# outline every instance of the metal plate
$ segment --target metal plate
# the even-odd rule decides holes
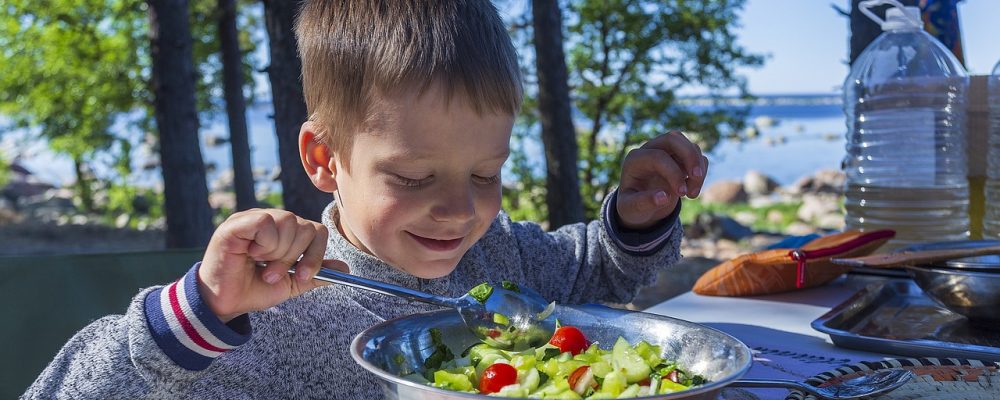
[[[923,294],[912,280],[889,280],[868,286],[846,301],[812,322],[811,326],[818,331],[829,334],[833,342],[839,346],[876,352],[921,357],[953,357],[993,361],[1000,361],[1000,331],[983,329],[969,323],[967,319],[942,307]]]

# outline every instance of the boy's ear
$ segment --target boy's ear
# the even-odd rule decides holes
[[[319,126],[315,123],[311,121],[306,121],[300,129],[299,142],[300,158],[306,173],[314,185],[320,190],[325,192],[332,193],[337,190],[336,175],[336,164],[331,154],[330,148],[326,144],[316,140]]]

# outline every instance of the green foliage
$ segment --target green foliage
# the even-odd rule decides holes
[[[0,65],[4,65],[4,73],[0,75],[0,114],[11,120],[12,128],[36,128],[54,152],[69,156],[78,167],[76,196],[88,211],[104,212],[109,220],[132,209],[126,196],[143,194],[141,190],[130,186],[132,144],[141,142],[145,133],[155,131],[149,82],[151,71],[150,46],[147,6],[144,0],[9,0],[0,5]],[[200,75],[197,87],[198,103],[203,116],[223,114],[221,63],[218,35],[217,0],[191,0],[190,10],[194,60]],[[245,94],[253,93],[251,54],[262,37],[260,3],[250,0],[239,0],[237,27],[253,26],[259,32],[255,37],[247,30],[240,31],[240,48],[244,52]],[[94,202],[92,197],[101,197],[102,201]]]
[[[109,131],[118,116],[135,108],[145,100],[144,76],[148,69],[148,62],[137,49],[146,32],[143,2],[136,0],[94,0],[82,2],[73,0],[49,0],[45,1],[11,0],[0,8],[0,63],[4,67],[4,73],[0,75],[0,113],[11,120],[16,128],[35,127],[47,139],[53,150],[68,155],[79,164],[93,161],[97,153],[109,150],[118,139]]]
[[[147,225],[164,218],[163,206],[164,202],[163,194],[153,189],[134,186],[122,183],[102,185],[101,192],[107,194],[107,202],[102,208],[105,222],[109,224],[115,223],[119,215],[128,215],[127,226],[134,229],[142,225]]]
[[[762,65],[763,57],[748,53],[737,44],[734,29],[738,24],[738,11],[744,6],[745,0],[571,0],[563,10],[563,19],[568,22],[564,39],[568,56],[569,82],[575,107],[574,122],[584,121],[578,128],[581,186],[588,218],[596,217],[603,198],[618,182],[621,162],[629,150],[656,136],[674,129],[682,130],[708,153],[722,137],[739,138],[749,109],[716,107],[700,110],[683,107],[677,103],[678,92],[705,91],[710,98],[720,99],[724,96],[748,97],[745,78],[736,74],[736,68]],[[526,58],[526,94],[530,98],[536,95],[528,15],[512,20],[512,36]],[[545,209],[544,201],[521,205],[535,209]],[[524,120],[533,125],[538,118]]]
[[[690,200],[683,203],[680,218],[683,224],[691,224],[697,215],[707,213],[719,215],[734,215],[740,213],[750,213],[755,217],[755,221],[750,227],[756,231],[782,232],[792,223],[797,221],[797,212],[801,205],[801,201],[782,203],[776,203],[764,206],[755,207],[746,203],[728,204],[705,204],[698,200]],[[781,218],[773,222],[767,217],[775,211]]]
[[[259,201],[266,204],[270,208],[284,208],[282,193],[280,192],[269,192]]]
[[[0,188],[4,187],[9,181],[10,177],[10,164],[5,158],[4,154],[0,152]]]
[[[512,132],[511,143],[511,153],[508,162],[508,176],[504,177],[503,199],[502,206],[514,220],[543,221],[547,219],[546,209],[537,205],[545,205],[545,177],[536,173],[537,164],[528,158],[529,148],[533,143],[539,143],[537,114],[529,112],[522,112],[519,116]],[[537,108],[537,97],[528,97],[522,105],[522,110],[531,110]]]

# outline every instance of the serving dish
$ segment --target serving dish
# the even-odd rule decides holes
[[[648,399],[715,399],[719,391],[729,383],[740,378],[749,370],[752,360],[750,349],[740,341],[720,331],[703,325],[659,315],[595,306],[557,306],[556,314],[561,324],[579,327],[591,342],[596,342],[603,348],[609,348],[620,335],[631,343],[643,340],[662,347],[665,358],[674,360],[689,371],[703,376],[710,382],[688,390],[663,396],[642,397]],[[444,342],[455,355],[477,342],[476,337],[465,327],[457,313],[452,310],[441,310],[425,313],[419,313],[387,321],[367,329],[356,336],[351,346],[351,355],[358,364],[378,377],[386,398],[395,399],[485,399],[489,396],[444,390],[411,381],[401,376],[422,372],[424,361],[433,351],[430,329],[438,329]]]

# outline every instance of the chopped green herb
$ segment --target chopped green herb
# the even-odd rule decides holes
[[[471,289],[467,292],[474,298],[481,303],[485,304],[487,300],[493,292],[493,287],[487,283],[483,283]]]
[[[441,367],[442,363],[454,360],[454,355],[448,347],[443,343],[441,331],[435,327],[428,330],[431,337],[431,343],[434,350],[431,355],[426,358],[423,364],[424,368],[429,369],[436,369]]]
[[[549,359],[560,355],[561,351],[557,348],[547,348],[543,351],[543,355],[541,361],[545,361]]]
[[[520,293],[520,290],[518,285],[510,281],[505,280],[501,282],[501,285],[504,289],[515,292]]]

